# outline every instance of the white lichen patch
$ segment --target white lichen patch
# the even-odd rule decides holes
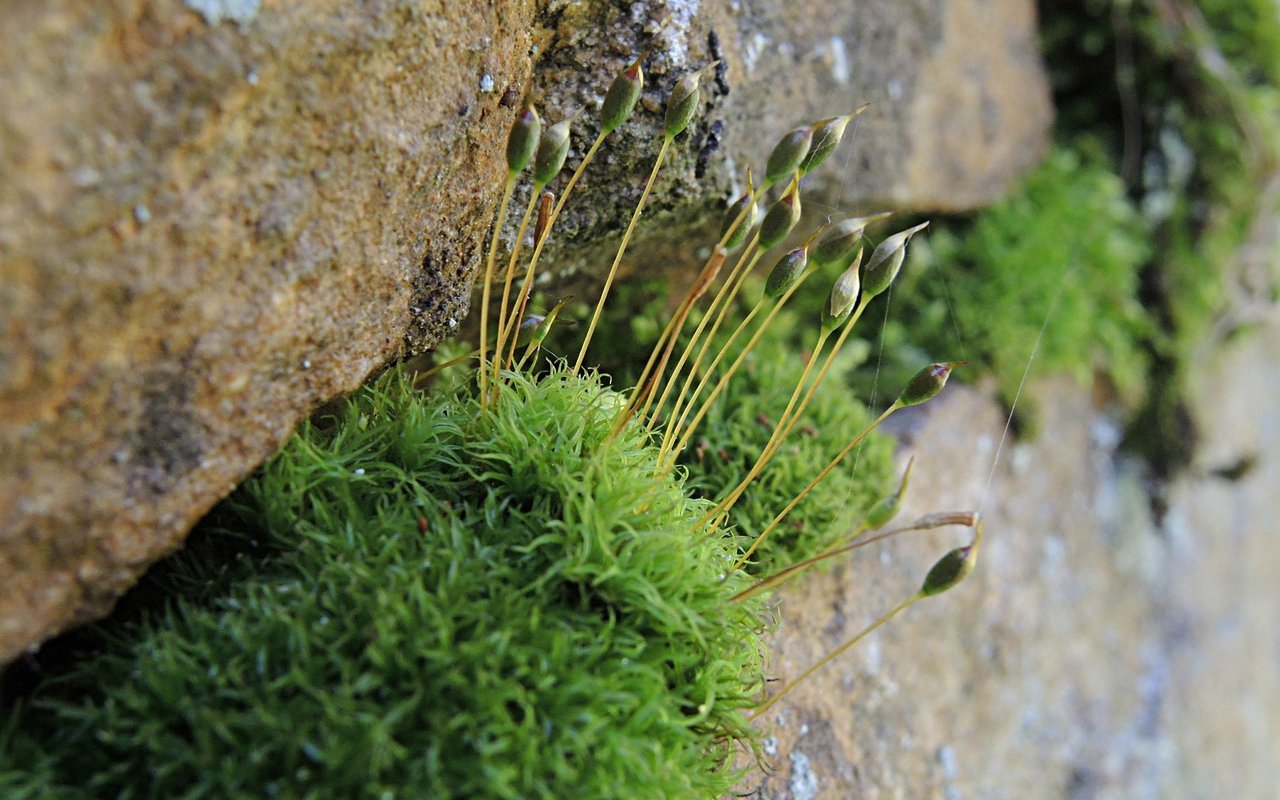
[[[810,764],[809,758],[803,753],[797,751],[790,754],[791,772],[788,782],[788,789],[793,800],[814,800],[818,795],[818,779]]]
[[[206,23],[211,26],[219,24],[223,20],[230,20],[241,26],[256,17],[261,5],[261,0],[185,0],[186,5],[201,14],[204,18]]]
[[[836,83],[843,85],[848,84],[850,77],[850,64],[844,38],[839,36],[832,36],[823,48],[826,61],[830,67],[832,78]]]
[[[656,37],[653,47],[655,53],[660,53],[671,68],[683,69],[689,66],[688,33],[700,7],[700,0],[667,0],[659,5],[662,13],[661,20],[647,19],[636,19],[637,16],[648,13],[649,9],[643,4],[638,4],[632,7],[633,23],[644,27],[645,31]]]
[[[749,76],[753,73],[760,56],[764,53],[770,42],[769,38],[762,33],[757,32],[744,39],[742,49],[740,54],[745,73]]]

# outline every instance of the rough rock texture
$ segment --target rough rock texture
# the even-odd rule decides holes
[[[175,547],[194,520],[273,450],[308,408],[354,387],[382,363],[429,347],[458,323],[502,178],[502,140],[526,86],[551,118],[595,103],[614,72],[637,51],[649,47],[652,87],[636,120],[611,143],[564,228],[564,239],[610,232],[638,192],[664,93],[677,73],[718,57],[725,63],[707,94],[707,116],[681,144],[650,221],[670,240],[672,219],[696,220],[791,126],[872,100],[855,140],[813,186],[813,193],[847,209],[874,202],[914,208],[963,207],[988,200],[1041,152],[1048,120],[1047,91],[1035,54],[1030,0],[831,3],[639,2],[630,5],[496,0],[487,4],[395,1],[297,4],[251,0],[135,0],[109,4],[27,0],[8,4],[0,26],[0,433],[0,664],[67,625],[101,615],[144,566]],[[592,114],[584,112],[577,139],[590,135]]]
[[[490,191],[511,112],[498,104],[502,85],[524,83],[531,68],[530,2],[503,2],[483,11],[453,3],[447,16],[429,3],[336,3],[282,4],[215,25],[178,3],[17,3],[7,7],[0,47],[3,141],[0,193],[0,319],[0,448],[5,454],[0,497],[0,663],[64,626],[102,614],[145,566],[177,544],[192,522],[273,450],[314,403],[351,389],[398,352],[436,342],[467,311],[467,279],[497,193]]]
[[[1002,426],[999,409],[976,392],[955,386],[905,421],[906,447],[918,459],[904,520],[932,511],[982,508],[987,533],[979,567],[970,579],[947,594],[921,602],[793,692],[767,714],[773,736],[766,748],[773,771],[745,787],[761,798],[1262,798],[1274,796],[1273,765],[1280,763],[1280,695],[1277,573],[1280,553],[1274,542],[1275,486],[1280,484],[1280,390],[1273,365],[1280,348],[1280,320],[1273,319],[1265,333],[1221,352],[1204,378],[1198,416],[1205,436],[1199,462],[1171,488],[1168,512],[1157,521],[1137,467],[1117,455],[1117,431],[1075,387],[1062,383],[1039,387],[1043,436],[1005,452],[987,494],[983,494]],[[797,674],[913,591],[936,557],[968,540],[967,530],[915,533],[866,551],[781,593],[784,622],[773,641],[778,678]],[[1211,389],[1233,386],[1229,399]]]
[[[722,64],[704,84],[704,110],[673,147],[646,215],[652,225],[639,233],[636,260],[679,261],[682,254],[667,252],[673,226],[686,226],[708,210],[707,199],[721,200],[740,195],[749,165],[758,172],[778,137],[796,127],[871,103],[849,130],[839,153],[805,182],[804,201],[827,212],[879,209],[912,210],[969,210],[991,202],[1044,154],[1052,115],[1047,80],[1036,46],[1034,4],[1020,0],[906,0],[851,3],[712,2],[569,3],[553,3],[546,22],[556,31],[539,63],[531,93],[548,120],[575,119],[572,167],[596,135],[595,110],[614,75],[638,52],[648,51],[646,88],[637,117],[609,139],[581,185],[581,201],[568,207],[558,227],[569,252],[550,247],[551,263],[568,272],[606,262],[644,185],[645,173],[659,147],[661,115],[669,88],[682,74],[718,60]]]

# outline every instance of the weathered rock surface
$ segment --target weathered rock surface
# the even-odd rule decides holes
[[[216,0],[87,4],[56,0],[9,4],[0,26],[0,394],[0,663],[69,625],[103,614],[146,565],[175,547],[193,522],[278,445],[299,418],[319,402],[349,390],[388,360],[430,347],[465,315],[471,279],[502,181],[502,145],[517,96],[529,85],[550,119],[595,104],[612,74],[639,49],[650,48],[651,87],[636,121],[611,143],[564,228],[566,240],[610,232],[638,193],[666,89],[679,73],[720,57],[725,68],[707,92],[707,115],[680,146],[649,221],[673,240],[672,219],[696,219],[790,126],[872,101],[855,137],[812,188],[840,206],[963,207],[993,199],[1042,149],[1049,113],[1028,0],[836,4],[632,3],[492,2],[288,3]],[[588,112],[574,140],[591,135]]]
[[[804,201],[831,210],[966,211],[992,202],[1043,155],[1052,114],[1046,75],[1036,47],[1034,4],[1020,0],[916,0],[851,3],[717,2],[633,3],[628,10],[609,3],[556,4],[548,20],[556,32],[538,64],[533,92],[547,120],[576,119],[571,167],[595,135],[595,110],[618,70],[638,52],[648,51],[646,90],[635,122],[619,130],[601,151],[579,190],[582,195],[556,226],[570,251],[549,248],[563,271],[606,263],[637,199],[661,139],[661,114],[669,87],[684,73],[718,60],[722,65],[704,84],[705,108],[672,149],[645,215],[650,224],[631,251],[664,263],[682,256],[667,249],[673,242],[672,229],[686,228],[708,209],[707,199],[722,200],[742,193],[748,165],[758,171],[778,138],[795,127],[871,104],[850,128],[839,152],[805,182]]]
[[[1204,437],[1197,463],[1170,488],[1168,512],[1156,521],[1138,468],[1116,454],[1117,432],[1077,389],[1064,383],[1041,387],[1042,438],[1007,450],[984,493],[1003,421],[996,406],[971,390],[953,386],[909,420],[904,454],[918,458],[904,521],[930,511],[982,509],[987,533],[978,570],[952,592],[919,603],[794,691],[768,713],[770,773],[748,786],[761,798],[1264,798],[1274,796],[1273,765],[1280,763],[1280,642],[1274,486],[1280,485],[1280,391],[1273,363],[1280,348],[1280,319],[1273,319],[1263,334],[1228,347],[1203,376],[1197,416]],[[963,529],[912,534],[866,551],[781,593],[784,623],[773,639],[779,679],[799,673],[916,589],[934,560],[969,537]]]
[[[481,81],[523,82],[531,67],[531,3],[455,4],[447,16],[427,4],[281,4],[213,25],[179,2],[92,4],[19,3],[6,10],[0,56],[4,180],[0,192],[3,340],[0,362],[0,446],[5,454],[0,499],[0,663],[65,626],[102,614],[145,566],[177,544],[195,519],[268,454],[317,401],[351,389],[403,348],[432,344],[465,314],[471,257],[487,227],[501,144],[510,116]]]

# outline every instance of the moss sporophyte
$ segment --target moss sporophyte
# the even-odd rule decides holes
[[[645,78],[637,58],[609,89],[598,134],[557,200],[545,191],[564,164],[569,131],[564,121],[545,129],[531,105],[519,111],[509,139],[507,179],[482,274],[479,348],[449,363],[475,362],[473,377],[453,384],[392,369],[323,421],[307,424],[224,508],[224,525],[252,543],[253,566],[201,597],[176,601],[32,697],[1,730],[0,788],[6,797],[172,796],[719,797],[740,786],[743,749],[759,755],[760,715],[808,674],[778,688],[770,684],[764,639],[767,593],[824,561],[908,531],[957,525],[971,529],[971,543],[941,557],[917,591],[814,666],[815,670],[908,606],[952,587],[972,571],[982,535],[977,513],[937,514],[891,529],[910,476],[861,490],[838,466],[855,451],[888,475],[889,449],[873,432],[887,416],[939,393],[956,361],[926,365],[876,419],[843,396],[819,391],[870,300],[894,281],[916,226],[886,237],[864,263],[864,231],[887,213],[834,222],[776,259],[758,298],[733,325],[756,264],[790,234],[801,216],[801,177],[831,155],[856,111],[788,132],[769,157],[763,182],[731,205],[720,237],[655,342],[632,390],[617,391],[584,363],[616,273],[663,160],[699,107],[698,72],[675,83],[653,167],[573,360],[544,358],[541,347],[566,305],[527,314],[539,259],[566,200],[608,135],[629,119]],[[532,163],[534,187],[504,269],[499,272],[497,240],[513,189]],[[752,359],[778,325],[812,324],[810,356]],[[810,279],[832,282],[826,301],[799,314],[788,305]],[[784,378],[794,385],[769,415],[749,395]],[[743,436],[758,422],[733,423],[740,410],[768,424],[760,439]],[[521,270],[522,242],[539,204],[531,254]],[[756,227],[771,186],[777,195]]]

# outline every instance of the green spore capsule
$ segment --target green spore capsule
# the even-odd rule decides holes
[[[622,71],[609,87],[601,109],[601,117],[602,135],[609,134],[629,118],[642,92],[644,83],[643,72],[640,63],[644,56],[643,55]]]
[[[822,327],[829,331],[837,328],[849,319],[858,298],[861,287],[861,281],[859,273],[862,250],[860,247],[850,266],[840,274],[834,283],[826,305],[824,306],[822,316]]]
[[[931,399],[939,393],[945,385],[953,368],[966,365],[967,361],[954,361],[934,363],[922,369],[911,378],[897,400],[896,405],[903,407],[921,404]]]
[[[561,300],[545,315],[530,314],[521,322],[519,338],[520,343],[532,346],[540,346],[547,336],[555,323],[559,313],[573,297],[568,297]]]
[[[853,118],[865,111],[869,104],[864,104],[849,114],[820,120],[811,126],[811,147],[799,164],[798,171],[801,177],[810,172],[822,163],[831,155],[842,140],[846,127]]]
[[[520,323],[517,334],[517,342],[520,344],[527,344],[534,340],[538,332],[542,327],[546,319],[546,315],[532,314],[528,314]]]
[[[872,530],[882,527],[890,522],[899,512],[909,481],[914,464],[914,456],[909,461],[898,488],[894,494],[880,500],[868,513],[864,522],[865,529]]]
[[[725,248],[731,251],[741,245],[754,225],[758,216],[758,207],[754,205],[752,198],[752,192],[748,191],[732,203],[725,211],[720,231],[721,237],[725,235],[746,209],[745,216],[729,238],[724,243]]]
[[[570,141],[569,121],[561,121],[550,127],[541,138],[537,148],[533,173],[535,185],[540,189],[549,184],[561,171],[567,158]]]
[[[794,129],[783,136],[771,153],[767,161],[765,176],[765,186],[771,186],[789,178],[796,174],[809,151],[812,142],[813,130],[809,127]]]
[[[816,267],[821,268],[835,264],[843,264],[851,256],[861,240],[866,227],[871,224],[891,216],[891,212],[883,212],[871,215],[846,219],[832,226],[829,230],[814,247],[811,256]]]
[[[799,195],[798,185],[794,180],[789,190],[775,202],[766,214],[760,226],[758,246],[762,251],[767,250],[782,241],[791,231],[800,219],[802,210]]]
[[[972,545],[954,549],[942,557],[929,571],[919,591],[919,597],[927,597],[939,594],[948,590],[964,580],[975,568],[977,556],[977,545]]]
[[[865,290],[869,297],[875,297],[887,289],[896,277],[904,261],[908,242],[913,235],[929,225],[928,221],[888,237],[876,248],[869,260],[864,273]]]
[[[697,109],[699,98],[699,87],[701,78],[707,71],[715,68],[720,63],[716,61],[704,68],[681,78],[674,87],[667,103],[664,122],[664,133],[669,138],[674,138],[686,129]]]
[[[774,299],[778,298],[795,285],[803,273],[808,263],[807,247],[799,247],[788,252],[778,261],[768,275],[764,291],[766,296]]]
[[[539,143],[541,131],[541,120],[531,105],[526,105],[514,121],[508,138],[506,155],[509,173],[513,176],[523,171],[533,158]]]

